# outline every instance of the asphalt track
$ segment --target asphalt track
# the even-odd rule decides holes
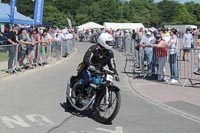
[[[155,88],[162,88],[162,85],[149,82],[139,79],[134,79],[128,76],[124,73],[125,55],[115,50],[114,51],[116,59],[118,72],[119,72],[121,81],[115,84],[121,89],[121,95],[122,101],[120,111],[115,120],[109,125],[104,125],[97,122],[92,119],[89,114],[73,114],[69,112],[65,112],[64,108],[59,104],[65,102],[65,95],[66,83],[70,76],[76,73],[76,65],[81,62],[84,53],[89,46],[94,44],[84,43],[77,43],[77,50],[74,54],[60,62],[36,69],[1,79],[0,84],[0,132],[5,133],[81,133],[199,133],[200,129],[200,124],[197,120],[189,119],[190,116],[186,117],[172,110],[166,109],[167,105],[170,107],[176,107],[179,103],[178,109],[184,112],[183,108],[191,109],[189,113],[185,112],[185,114],[194,114],[198,115],[199,106],[191,108],[191,107],[177,101],[172,103],[168,102],[164,102],[150,95],[154,90],[156,92]],[[145,87],[149,91],[144,91]],[[148,92],[147,94],[143,92]]]

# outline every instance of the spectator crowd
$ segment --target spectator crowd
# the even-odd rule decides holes
[[[12,26],[12,30],[10,31],[6,37],[6,41],[2,41],[1,47],[6,47],[9,53],[8,66],[8,73],[12,73],[17,71],[17,69],[32,68],[33,68],[37,65],[44,65],[49,63],[50,62],[50,58],[51,56],[55,56],[57,58],[66,57],[70,55],[70,52],[73,52],[75,49],[75,33],[73,29],[69,29],[65,28],[66,29],[50,28],[41,27],[33,28],[21,28],[16,24]],[[27,56],[27,60],[25,60],[26,58]]]
[[[167,81],[166,76],[166,64],[169,64],[170,76],[168,82],[172,83],[176,83],[179,76],[178,69],[178,61],[189,61],[189,56],[192,48],[197,48],[197,42],[196,42],[199,32],[197,29],[188,29],[183,33],[174,28],[172,29],[164,28],[153,30],[149,30],[142,27],[136,30],[111,29],[113,28],[107,29],[102,28],[98,29],[74,29],[42,28],[41,27],[35,28],[28,28],[30,29],[21,28],[20,29],[18,25],[14,25],[12,29],[7,36],[7,41],[9,54],[8,67],[9,73],[13,73],[16,68],[16,64],[20,65],[17,68],[32,68],[36,65],[41,65],[48,64],[50,60],[50,56],[53,52],[56,58],[65,57],[69,56],[70,52],[75,49],[75,41],[96,43],[99,35],[106,32],[110,34],[114,37],[114,45],[113,47],[120,50],[130,54],[133,58],[135,67],[140,69],[142,74],[147,78],[155,78],[159,81]],[[28,60],[24,61],[26,56]],[[182,49],[182,53],[178,52]]]

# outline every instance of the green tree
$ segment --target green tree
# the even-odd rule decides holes
[[[126,19],[129,18],[129,21],[132,22],[144,23],[145,25],[150,27],[151,25],[155,26],[159,25],[160,22],[158,17],[159,11],[155,3],[150,2],[152,1],[144,0],[133,0],[128,3],[125,3],[130,7],[126,7],[122,10],[125,12],[127,12],[127,15],[125,17]]]
[[[183,5],[182,5],[176,10],[176,14],[172,17],[172,19],[171,23],[174,24],[193,24],[197,22],[197,20],[196,20],[194,15],[188,12],[187,8]]]
[[[188,2],[184,4],[179,3],[173,0],[163,0],[158,3],[154,3],[154,0],[133,0],[124,3],[120,3],[119,0],[45,0],[43,22],[50,22],[60,27],[67,27],[66,19],[67,17],[71,19],[73,26],[77,26],[81,24],[85,23],[89,21],[93,21],[102,24],[105,22],[132,22],[143,23],[147,28],[152,26],[157,27],[163,26],[165,24],[191,24],[200,25],[200,4],[192,2]],[[27,16],[33,18],[34,12],[34,7],[35,3],[31,0],[17,0],[17,8],[19,12]],[[9,0],[1,0],[5,3],[9,3]]]
[[[184,4],[188,12],[198,21],[200,21],[200,4],[195,3],[192,1],[193,2],[188,2]]]
[[[43,21],[45,22],[49,22],[55,24],[57,26],[61,27],[65,27],[66,25],[66,14],[65,14],[62,12],[61,12],[54,6],[50,3],[46,3],[45,8],[44,6]]]
[[[168,24],[172,22],[173,20],[174,15],[177,14],[177,8],[178,10],[181,6],[181,4],[176,1],[166,0],[162,0],[164,1],[159,2],[157,6],[159,7],[157,8],[161,9],[160,11],[160,15],[159,15],[161,20],[163,23],[164,24]]]

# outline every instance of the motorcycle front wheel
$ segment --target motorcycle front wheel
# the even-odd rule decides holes
[[[121,96],[119,90],[115,90],[109,89],[108,92],[108,96],[106,99],[106,92],[100,93],[97,99],[96,100],[95,108],[97,112],[96,118],[96,122],[97,121],[101,123],[106,124],[112,122],[112,120],[114,120],[118,113],[120,108],[121,102]]]

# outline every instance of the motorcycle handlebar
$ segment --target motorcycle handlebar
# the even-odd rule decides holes
[[[106,68],[103,68],[104,71],[108,72],[108,73],[113,75],[114,73],[115,75],[115,72],[110,70]]]

